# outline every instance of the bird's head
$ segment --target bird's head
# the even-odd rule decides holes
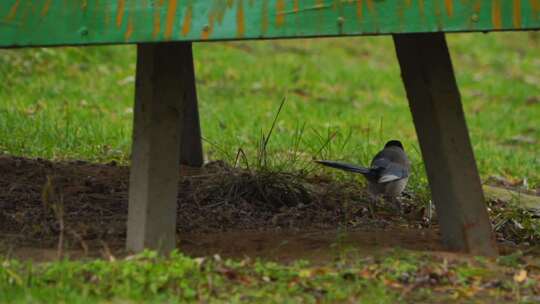
[[[404,149],[404,148],[402,144],[399,140],[391,140],[387,142],[384,147],[386,148],[391,147],[398,147],[402,149],[403,151]]]

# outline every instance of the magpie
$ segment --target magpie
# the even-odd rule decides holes
[[[322,165],[350,172],[362,174],[368,180],[368,192],[374,196],[382,196],[393,201],[399,196],[406,186],[410,173],[410,162],[402,144],[399,140],[390,140],[385,145],[383,149],[376,154],[373,158],[369,168],[341,162],[325,160],[314,161]]]

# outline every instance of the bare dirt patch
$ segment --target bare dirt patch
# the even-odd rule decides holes
[[[427,223],[424,209],[415,205],[411,198],[403,201],[403,215],[383,203],[370,200],[362,188],[353,183],[335,182],[321,176],[307,177],[286,173],[256,172],[230,167],[221,162],[213,162],[200,169],[182,167],[179,185],[177,225],[179,245],[184,252],[195,255],[219,253],[229,256],[253,255],[282,259],[292,259],[308,255],[327,256],[337,244],[356,244],[366,248],[397,247],[421,250],[441,250],[436,223]],[[127,213],[129,168],[115,164],[92,164],[80,161],[70,162],[52,162],[40,159],[0,156],[0,239],[4,244],[1,250],[19,257],[42,260],[54,252],[61,232],[60,216],[64,225],[65,248],[75,257],[115,254],[122,254]],[[60,214],[54,210],[62,209]]]

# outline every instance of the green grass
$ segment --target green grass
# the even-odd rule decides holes
[[[346,258],[339,258],[336,262],[316,265],[301,261],[286,265],[270,262],[247,260],[238,261],[224,260],[218,257],[193,259],[174,252],[170,257],[164,258],[150,252],[115,261],[60,261],[52,263],[36,264],[11,260],[3,260],[0,270],[0,303],[22,302],[66,302],[73,303],[118,302],[154,302],[183,303],[187,302],[224,303],[250,302],[255,303],[396,303],[400,302],[427,303],[466,302],[482,303],[531,302],[540,291],[538,284],[538,260],[525,260],[520,252],[513,257],[512,269],[507,266],[508,260],[464,259],[447,259],[433,255],[394,250],[383,257],[360,257],[352,255]],[[523,269],[530,269],[524,276]]]
[[[286,158],[299,158],[291,169],[302,169],[314,157],[341,159],[366,164],[387,139],[397,138],[403,141],[415,165],[411,186],[415,189],[425,189],[426,181],[414,128],[402,85],[391,39],[387,37],[197,44],[194,49],[206,158],[233,160],[239,147],[246,151],[249,161],[254,161],[261,132],[268,130],[282,98],[287,95],[287,102],[270,141],[269,152],[271,166],[282,169]],[[135,58],[135,48],[131,46],[103,47],[0,50],[0,153],[55,159],[81,159],[104,162],[113,159],[128,162],[130,149]],[[511,180],[527,179],[530,187],[535,188],[540,184],[538,151],[540,128],[540,66],[538,34],[524,33],[452,35],[448,38],[461,91],[469,128],[481,175],[485,179],[491,175],[499,175]],[[526,140],[512,142],[518,135]],[[331,143],[319,152],[329,138]]]

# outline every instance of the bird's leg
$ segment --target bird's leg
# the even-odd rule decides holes
[[[393,209],[398,212],[399,215],[403,215],[404,211],[402,207],[402,206],[401,202],[397,196],[395,197],[389,197],[388,200],[392,205]]]
[[[374,199],[370,199],[368,205],[368,210],[370,218],[374,218],[375,216],[375,212],[376,202],[378,202]]]
[[[377,205],[383,202],[383,198],[379,195],[374,195],[370,193],[369,197],[368,210],[369,214],[371,218],[375,218],[376,211],[377,207]]]

